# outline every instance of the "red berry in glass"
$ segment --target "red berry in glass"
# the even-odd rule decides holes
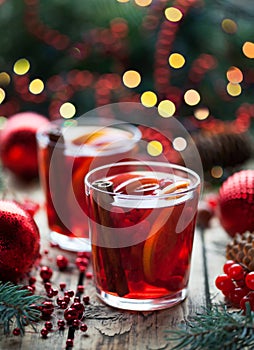
[[[174,175],[174,179],[164,172],[154,175],[154,171],[131,171],[131,164],[129,169],[124,169],[122,173],[114,174],[94,182],[88,197],[91,221],[92,243],[92,257],[95,281],[99,289],[113,295],[131,299],[139,299],[160,298],[173,295],[187,287],[189,277],[191,257],[197,206],[198,193],[192,192],[190,196],[176,195],[181,187],[188,191],[189,182],[182,177]],[[111,186],[110,193],[121,195],[143,195],[142,201],[136,200],[129,201],[124,199],[114,200],[114,196],[102,194],[99,190],[103,186]],[[166,188],[174,194],[173,199],[162,200],[159,204],[156,198]],[[184,220],[180,217],[184,211]],[[96,221],[101,225],[95,225]]]

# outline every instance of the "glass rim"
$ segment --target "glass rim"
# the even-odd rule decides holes
[[[140,165],[147,166],[151,165],[156,167],[161,166],[178,170],[189,174],[194,177],[196,181],[185,189],[178,190],[177,195],[182,195],[187,194],[196,190],[201,184],[201,180],[199,175],[193,170],[178,164],[163,162],[147,161],[121,161],[117,163],[112,163],[97,167],[89,171],[86,175],[84,179],[84,183],[87,187],[109,195],[113,195],[115,197],[123,199],[131,199],[136,200],[142,198],[149,200],[156,199],[166,199],[172,197],[176,197],[176,192],[159,194],[153,195],[146,195],[142,194],[140,195],[126,194],[116,193],[108,191],[103,190],[92,185],[93,184],[89,182],[88,178],[98,171],[105,169],[113,167],[128,165]],[[153,168],[152,171],[157,172]]]
[[[83,119],[84,123],[79,124],[79,121],[82,121],[82,119],[78,119],[66,120],[58,119],[51,121],[47,124],[37,130],[36,134],[36,138],[39,143],[42,140],[47,138],[49,144],[54,144],[54,147],[60,148],[64,149],[70,147],[78,150],[81,148],[86,146],[86,144],[76,145],[70,142],[63,144],[58,141],[55,142],[49,139],[48,134],[47,134],[50,129],[54,130],[54,127],[60,126],[61,128],[65,128],[65,122],[66,124],[66,133],[68,128],[77,127],[94,127],[99,129],[108,128],[117,129],[125,131],[130,132],[132,136],[130,139],[126,139],[129,143],[134,144],[140,141],[142,137],[142,134],[139,128],[134,124],[119,120],[114,119],[110,121],[102,118],[98,118],[89,118]],[[100,152],[107,154],[113,151],[107,149]],[[98,122],[103,122],[106,124],[101,124]]]

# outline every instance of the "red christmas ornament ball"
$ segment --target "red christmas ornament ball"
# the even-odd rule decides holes
[[[0,134],[0,155],[3,166],[19,177],[25,180],[29,180],[38,176],[37,144],[36,143],[36,133],[39,128],[49,123],[47,118],[34,112],[24,112],[10,116]]]
[[[218,202],[218,216],[223,227],[228,234],[233,237],[238,233],[241,234],[247,231],[254,232],[254,170],[242,170],[229,177],[222,185],[219,191]]]
[[[24,277],[31,269],[34,265],[37,259],[39,259],[40,241],[40,237],[38,228],[32,216],[19,205],[16,202],[4,200],[0,200],[0,281],[9,281],[16,282]]]

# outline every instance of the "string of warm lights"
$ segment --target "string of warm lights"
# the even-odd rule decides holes
[[[192,8],[197,8],[205,6],[202,0],[113,0],[120,6],[127,4],[146,9],[142,23],[142,30],[149,31],[158,31],[154,56],[154,66],[150,68],[154,78],[154,86],[147,89],[145,85],[144,72],[128,63],[129,45],[128,37],[129,29],[129,24],[127,20],[119,17],[111,20],[108,28],[94,28],[86,32],[86,40],[74,41],[68,35],[50,27],[42,21],[40,14],[40,0],[24,0],[25,10],[25,24],[28,31],[38,40],[78,62],[82,62],[92,55],[94,46],[99,48],[98,54],[111,58],[117,68],[115,72],[101,73],[95,72],[90,69],[74,68],[66,72],[60,72],[47,78],[37,76],[33,69],[33,63],[26,57],[17,58],[13,65],[12,71],[6,71],[0,72],[0,115],[4,118],[21,110],[23,103],[39,104],[48,103],[48,115],[50,119],[63,117],[67,119],[75,117],[78,112],[78,107],[74,101],[75,94],[80,92],[93,91],[95,107],[118,101],[137,101],[147,108],[157,107],[160,117],[167,118],[180,114],[181,109],[184,105],[193,110],[190,120],[195,128],[200,128],[208,132],[222,132],[227,128],[237,132],[247,131],[253,117],[253,104],[242,104],[237,110],[233,121],[225,122],[211,114],[211,106],[206,105],[202,92],[198,87],[206,75],[218,67],[217,58],[210,54],[202,53],[191,62],[187,54],[173,48],[182,24]],[[253,83],[241,67],[230,65],[225,72],[226,84],[217,91],[224,100],[240,97],[243,92],[243,84]],[[171,79],[175,72],[182,72],[188,64],[190,68],[187,77],[187,85],[182,87],[174,86]],[[222,18],[221,23],[221,30],[229,35],[236,35],[238,31],[238,24],[230,18]],[[242,53],[246,59],[252,60],[254,56],[254,43],[249,41],[242,41]],[[13,86],[15,93],[11,96],[8,92]],[[157,151],[162,149],[159,143],[155,143]]]

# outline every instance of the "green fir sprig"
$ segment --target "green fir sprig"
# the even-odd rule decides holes
[[[13,284],[14,283],[8,282],[4,283],[0,281],[0,325],[3,325],[5,334],[9,334],[12,326],[18,327],[22,336],[25,332],[25,326],[30,325],[35,329],[34,323],[38,321],[41,313],[39,309],[34,305],[38,306],[38,301],[43,297],[36,295],[30,295],[30,291],[26,289],[22,289],[22,286]]]
[[[169,331],[170,335],[167,339],[176,342],[176,345],[171,350],[205,350],[241,350],[254,349],[254,313],[247,304],[245,315],[242,311],[229,311],[225,305],[212,305],[211,308],[205,309],[202,313],[198,313],[190,318],[185,324],[181,324],[178,329]]]

